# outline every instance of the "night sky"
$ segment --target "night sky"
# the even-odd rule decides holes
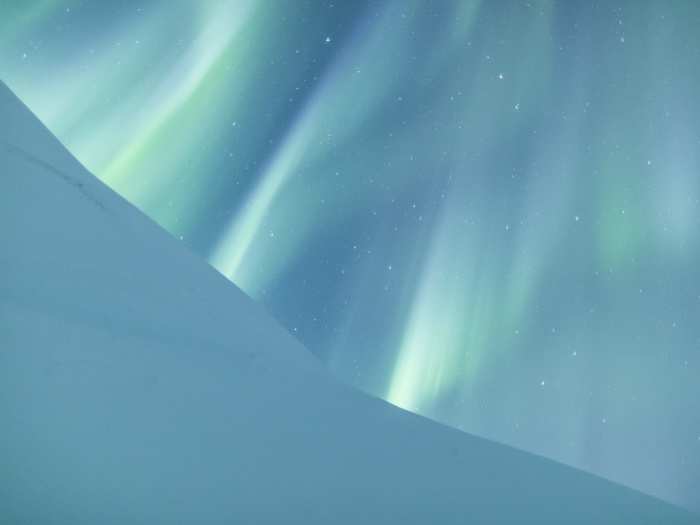
[[[572,465],[700,511],[700,2],[693,1],[279,1],[4,1],[0,2],[0,76],[85,166],[258,300],[342,379],[397,405],[464,430]]]

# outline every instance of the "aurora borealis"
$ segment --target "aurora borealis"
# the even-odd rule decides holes
[[[258,300],[340,377],[366,391],[444,423],[572,465],[700,511],[700,165],[700,3],[692,1],[322,1],[45,1],[0,1],[0,76],[84,165]]]

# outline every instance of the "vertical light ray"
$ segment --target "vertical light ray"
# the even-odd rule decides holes
[[[431,400],[436,399],[457,380],[469,383],[471,374],[475,371],[491,320],[492,309],[491,300],[484,286],[490,286],[488,271],[478,260],[484,246],[484,239],[474,231],[472,236],[458,232],[455,219],[446,208],[438,223],[429,251],[430,255],[421,276],[411,312],[408,317],[389,386],[385,396],[388,401],[407,410],[421,412]]]
[[[387,67],[400,52],[403,39],[410,28],[408,19],[402,29],[385,34],[386,21],[416,10],[416,2],[388,5],[382,15],[374,21],[362,41],[352,41],[342,52],[316,89],[288,132],[243,206],[226,229],[209,259],[212,265],[253,296],[274,275],[282,262],[289,259],[289,254],[276,254],[276,260],[264,257],[266,240],[275,232],[265,231],[263,227],[266,221],[274,222],[274,215],[284,215],[284,205],[278,202],[279,195],[302,166],[309,167],[315,159],[322,158],[328,144],[337,147],[361,125],[377,104],[384,100],[396,82],[397,78],[385,78]],[[309,222],[310,213],[303,213],[297,208],[293,219],[296,224],[287,230],[287,235],[294,236],[296,241],[285,240],[288,250],[298,249],[304,231],[311,226]],[[354,103],[349,107],[345,102],[351,98]]]
[[[278,154],[274,158],[258,184],[213,254],[210,258],[210,263],[223,274],[232,278],[243,289],[248,290],[252,288],[254,276],[241,273],[241,266],[254,240],[262,235],[261,226],[277,196],[288,179],[298,167],[304,153],[310,145],[309,140],[313,133],[315,124],[312,115],[304,114],[297,126],[293,128]]]
[[[231,3],[206,4],[201,7],[201,28],[198,36],[183,58],[169,77],[165,78],[155,96],[154,104],[148,114],[142,116],[142,124],[131,137],[129,141],[115,158],[111,159],[103,169],[99,170],[102,178],[110,185],[119,185],[122,179],[129,176],[129,172],[126,168],[132,159],[165,122],[189,100],[197,90],[206,76],[249,17],[252,3],[248,1]]]
[[[476,185],[471,186],[458,177],[463,182],[452,186],[431,244],[428,248],[429,258],[418,282],[417,289],[398,349],[395,363],[385,395],[387,400],[406,409],[424,413],[430,410],[430,403],[452,390],[468,391],[474,380],[476,371],[488,348],[497,348],[519,320],[541,265],[534,264],[530,256],[542,253],[540,245],[529,247],[517,256],[521,258],[513,270],[515,280],[504,290],[505,277],[498,274],[512,269],[510,264],[489,264],[485,261],[501,259],[507,251],[500,243],[489,239],[485,230],[469,231],[459,217],[476,216],[491,223],[495,219],[498,225],[493,234],[500,237],[505,227],[515,236],[519,234],[517,225],[510,225],[510,217],[491,217],[471,195],[485,192]],[[474,92],[483,98],[468,98],[464,108],[465,120],[471,124],[455,141],[471,142],[484,138],[487,145],[501,132],[505,122],[515,129],[524,122],[511,104],[513,100],[525,107],[536,104],[539,96],[531,87],[516,83],[494,86],[497,72],[489,62],[475,72],[469,72],[476,77]],[[546,80],[550,67],[547,51],[550,45],[546,38],[550,30],[552,9],[549,3],[525,32],[528,42],[538,50],[529,61],[500,66],[514,72],[524,68],[537,69]],[[454,173],[470,172],[469,179],[489,178],[489,165],[468,160],[469,156],[463,156],[454,163]],[[506,307],[498,313],[497,306],[505,300]],[[483,97],[488,91],[496,91],[493,96]],[[484,154],[476,145],[474,153]],[[493,116],[497,114],[502,121],[497,123]],[[520,306],[512,307],[513,301],[519,301]],[[529,254],[526,260],[522,260],[522,253]],[[515,79],[524,76],[513,73]]]

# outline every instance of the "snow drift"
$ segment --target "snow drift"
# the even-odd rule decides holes
[[[85,170],[4,85],[0,86],[0,522],[33,524],[284,523],[294,524],[397,523],[680,524],[699,523],[696,516],[634,491],[559,464],[436,424],[360,393],[334,380],[317,361],[257,304]]]

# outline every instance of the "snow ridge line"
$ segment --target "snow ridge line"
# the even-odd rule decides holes
[[[86,186],[83,182],[76,180],[69,175],[42,159],[17,146],[7,142],[3,141],[2,145],[9,154],[14,154],[30,164],[37,166],[50,173],[56,176],[71,186],[75,188],[91,202],[104,211],[107,211],[107,207],[97,198],[89,192]]]

